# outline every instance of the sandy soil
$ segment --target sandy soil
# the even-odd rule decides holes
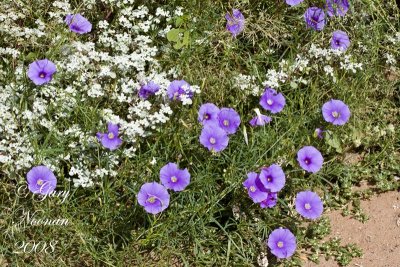
[[[370,200],[361,202],[361,207],[369,216],[369,220],[364,224],[356,220],[349,217],[343,217],[339,211],[332,211],[327,214],[331,220],[332,232],[330,237],[339,236],[342,240],[342,244],[355,243],[359,245],[363,250],[364,254],[362,258],[355,258],[348,266],[367,267],[400,267],[400,193],[395,191],[375,196]],[[328,267],[336,267],[340,265],[333,261],[326,261],[322,258],[319,265],[309,262],[305,263],[304,266],[309,267],[321,266]]]

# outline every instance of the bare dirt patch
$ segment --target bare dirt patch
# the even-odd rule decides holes
[[[400,267],[400,193],[396,191],[392,191],[372,197],[371,200],[362,201],[361,206],[370,219],[364,224],[350,217],[343,217],[339,211],[332,211],[327,214],[331,221],[332,232],[329,237],[341,237],[343,245],[351,243],[355,243],[362,248],[364,255],[360,258],[355,259],[347,266],[370,267]],[[309,267],[319,266],[330,267],[340,266],[335,261],[331,260],[327,261],[321,259],[319,265],[311,262],[306,262],[304,266]]]

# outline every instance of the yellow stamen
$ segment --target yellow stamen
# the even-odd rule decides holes
[[[281,248],[283,247],[283,242],[281,241],[280,240],[277,244],[278,247]]]
[[[251,192],[255,192],[256,190],[255,186],[250,186],[250,190]]]
[[[229,121],[228,120],[224,120],[223,122],[224,126],[229,126]]]
[[[155,201],[155,197],[153,196],[151,197],[149,197],[147,201],[150,203],[154,203]]]
[[[310,210],[311,209],[311,205],[308,203],[307,203],[304,205],[305,209]]]
[[[173,176],[171,177],[171,181],[175,183],[175,181],[176,183],[178,179],[176,178],[178,177]]]
[[[215,138],[211,137],[209,140],[209,141],[211,144],[215,144],[216,142]]]
[[[112,133],[108,133],[108,138],[110,139],[112,139],[116,136]]]

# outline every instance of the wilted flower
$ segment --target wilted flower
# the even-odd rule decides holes
[[[248,178],[243,182],[243,186],[247,188],[249,196],[253,201],[254,203],[258,203],[268,198],[268,194],[269,195],[267,191],[264,187],[259,179],[258,174],[254,172],[251,172],[247,174]]]
[[[270,208],[274,207],[277,203],[277,197],[278,193],[276,192],[268,192],[268,197],[262,201],[260,203],[260,207],[263,208]]]
[[[146,183],[141,186],[140,190],[137,195],[138,203],[145,208],[146,212],[153,214],[156,214],[166,209],[169,205],[170,200],[170,196],[166,188],[160,184],[155,182],[150,183]]]
[[[190,174],[188,170],[186,168],[182,170],[178,168],[177,164],[173,163],[169,163],[160,169],[160,178],[162,183],[167,189],[171,189],[175,191],[181,191],[185,189],[190,182]]]
[[[348,0],[326,0],[326,2],[327,14],[330,16],[336,16],[334,15],[340,16],[344,16],[347,12],[349,8],[349,4]]]
[[[294,6],[299,4],[303,2],[305,0],[286,0],[286,3],[291,6]]]
[[[122,143],[122,141],[118,136],[119,127],[118,124],[114,124],[110,122],[108,124],[108,133],[101,133],[99,131],[96,135],[98,139],[102,144],[105,147],[111,150],[114,150],[118,148]]]
[[[206,104],[202,104],[199,110],[198,115],[198,121],[202,123],[204,125],[211,122],[216,123],[217,123],[218,118],[218,114],[220,111],[220,110],[215,104],[211,103],[204,103]]]
[[[226,29],[231,32],[234,38],[244,30],[245,20],[245,19],[242,13],[237,9],[233,9],[232,13],[232,17],[228,12],[225,16],[225,17],[227,21]]]
[[[285,180],[285,175],[282,169],[279,165],[275,164],[274,164],[266,168],[262,168],[260,175],[260,179],[265,188],[271,191],[272,192],[277,192],[281,190],[284,187],[286,179]]]
[[[200,143],[211,151],[218,152],[223,150],[227,147],[229,140],[227,133],[216,124],[212,124],[208,125],[205,125],[202,130],[200,137]]]
[[[150,82],[144,85],[142,85],[139,91],[139,97],[143,99],[146,99],[152,95],[159,91],[160,87],[160,86],[152,81],[150,81]]]
[[[218,114],[218,116],[219,126],[229,134],[234,134],[237,130],[241,122],[239,114],[233,109],[231,108],[222,108]]]
[[[349,119],[351,114],[349,109],[347,105],[340,100],[336,100],[332,99],[331,100],[325,103],[322,107],[322,113],[325,120],[326,121],[331,123],[334,125],[344,125]]]
[[[257,126],[262,126],[272,121],[272,118],[268,116],[261,114],[254,117],[254,118],[249,121],[250,125],[254,127]]]
[[[278,93],[273,89],[267,87],[261,97],[259,105],[260,104],[265,110],[269,110],[272,113],[277,113],[281,111],[284,107],[286,103],[285,100],[284,96],[280,93]]]
[[[317,138],[323,139],[323,135],[324,131],[322,129],[318,128],[316,129],[315,129],[314,133],[314,137],[319,137]]]
[[[33,193],[38,194],[43,194],[41,195],[49,194],[55,190],[57,182],[57,179],[52,171],[47,167],[42,165],[43,166],[37,166],[32,168],[27,174],[28,189]]]
[[[305,170],[309,172],[314,173],[318,172],[322,167],[324,161],[321,153],[315,147],[311,146],[305,146],[299,150],[297,154],[297,160],[300,166]]]
[[[320,8],[316,7],[311,7],[307,9],[304,15],[304,18],[307,25],[307,27],[309,27],[317,31],[321,31],[324,28],[325,24],[325,15],[324,11]]]
[[[348,36],[346,32],[338,30],[333,32],[331,43],[331,48],[334,49],[339,49],[343,51],[347,50],[350,44],[350,41]]]
[[[29,68],[27,74],[28,76],[32,81],[35,85],[41,85],[47,83],[51,81],[53,75],[56,71],[57,70],[55,64],[51,61],[47,59],[42,59],[44,60],[39,60],[35,61],[29,65]]]
[[[189,98],[191,98],[193,97],[193,93],[191,90],[189,83],[188,83],[184,80],[174,80],[169,86],[167,92],[168,96],[170,100],[181,100],[181,96],[185,95],[186,96]]]
[[[323,211],[323,204],[319,196],[315,193],[311,191],[302,191],[304,192],[299,192],[296,197],[295,204],[296,211],[304,217],[310,219],[314,220],[321,216],[321,215]]]
[[[279,258],[287,258],[293,255],[296,249],[296,239],[294,235],[292,234],[290,230],[282,228],[278,228],[271,232],[268,239],[268,246],[271,250],[272,254]]]
[[[69,14],[68,16],[67,14],[65,21],[69,27],[71,31],[76,32],[74,33],[82,34],[90,32],[92,28],[92,25],[86,18],[79,14],[74,14],[76,15]]]

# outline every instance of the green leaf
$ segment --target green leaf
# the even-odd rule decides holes
[[[173,42],[178,42],[180,38],[179,35],[179,34],[181,30],[173,28],[167,33],[167,37],[168,41]]]
[[[327,144],[331,147],[335,149],[337,153],[342,153],[343,151],[341,145],[340,139],[335,135],[330,132],[327,132],[325,139],[326,144]]]
[[[189,45],[190,36],[190,32],[189,31],[185,31],[184,34],[182,43],[187,46],[188,45]]]

